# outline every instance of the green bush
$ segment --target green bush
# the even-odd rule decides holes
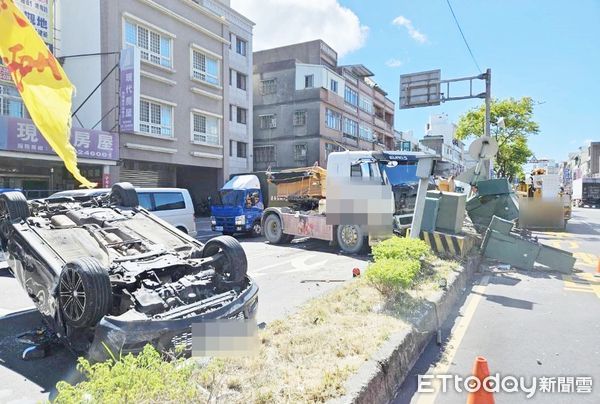
[[[77,369],[85,375],[86,380],[73,386],[63,381],[57,383],[57,390],[56,403],[71,403],[92,402],[107,403],[138,402],[198,402],[200,397],[199,391],[194,384],[188,381],[192,375],[194,368],[192,364],[181,359],[166,362],[152,346],[147,345],[141,354],[134,356],[130,354],[115,360],[98,363],[92,365],[85,358],[79,358]]]
[[[410,287],[414,282],[421,269],[421,262],[415,259],[380,258],[373,263],[369,264],[365,277],[369,283],[373,285],[379,292],[388,297],[393,296],[401,290]]]
[[[428,244],[422,240],[418,239],[398,237],[393,237],[379,243],[372,248],[373,255],[375,262],[382,259],[418,260],[429,257],[431,254],[431,250]]]

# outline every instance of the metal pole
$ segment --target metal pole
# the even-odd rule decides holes
[[[410,238],[420,238],[420,234],[422,221],[424,210],[425,201],[427,193],[429,181],[428,177],[424,178],[420,178],[418,188],[413,217],[411,227]]]
[[[486,89],[485,98],[485,122],[484,135],[488,138],[490,135],[491,117],[490,119],[491,111],[491,69],[487,68],[485,75],[485,85]],[[483,172],[482,179],[489,179],[490,168],[492,163],[492,159],[485,159],[483,166]]]

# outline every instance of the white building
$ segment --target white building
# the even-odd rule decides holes
[[[431,115],[425,129],[425,136],[419,143],[434,150],[442,157],[442,162],[446,163],[448,175],[456,175],[463,171],[465,166],[464,153],[464,143],[454,137],[458,126],[450,121],[447,114],[441,114]]]

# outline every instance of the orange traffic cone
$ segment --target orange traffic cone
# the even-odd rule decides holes
[[[487,361],[484,357],[478,356],[475,360],[473,368],[473,374],[480,382],[480,386],[478,390],[474,392],[469,392],[467,400],[467,404],[495,404],[493,393],[485,390],[483,385],[484,379],[490,375]]]

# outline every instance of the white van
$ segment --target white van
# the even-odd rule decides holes
[[[193,203],[188,190],[180,188],[136,188],[140,205],[158,217],[164,220],[173,226],[193,237],[197,235],[195,220]],[[82,189],[57,192],[48,198],[80,196],[88,196],[99,195],[110,192],[110,189]]]

